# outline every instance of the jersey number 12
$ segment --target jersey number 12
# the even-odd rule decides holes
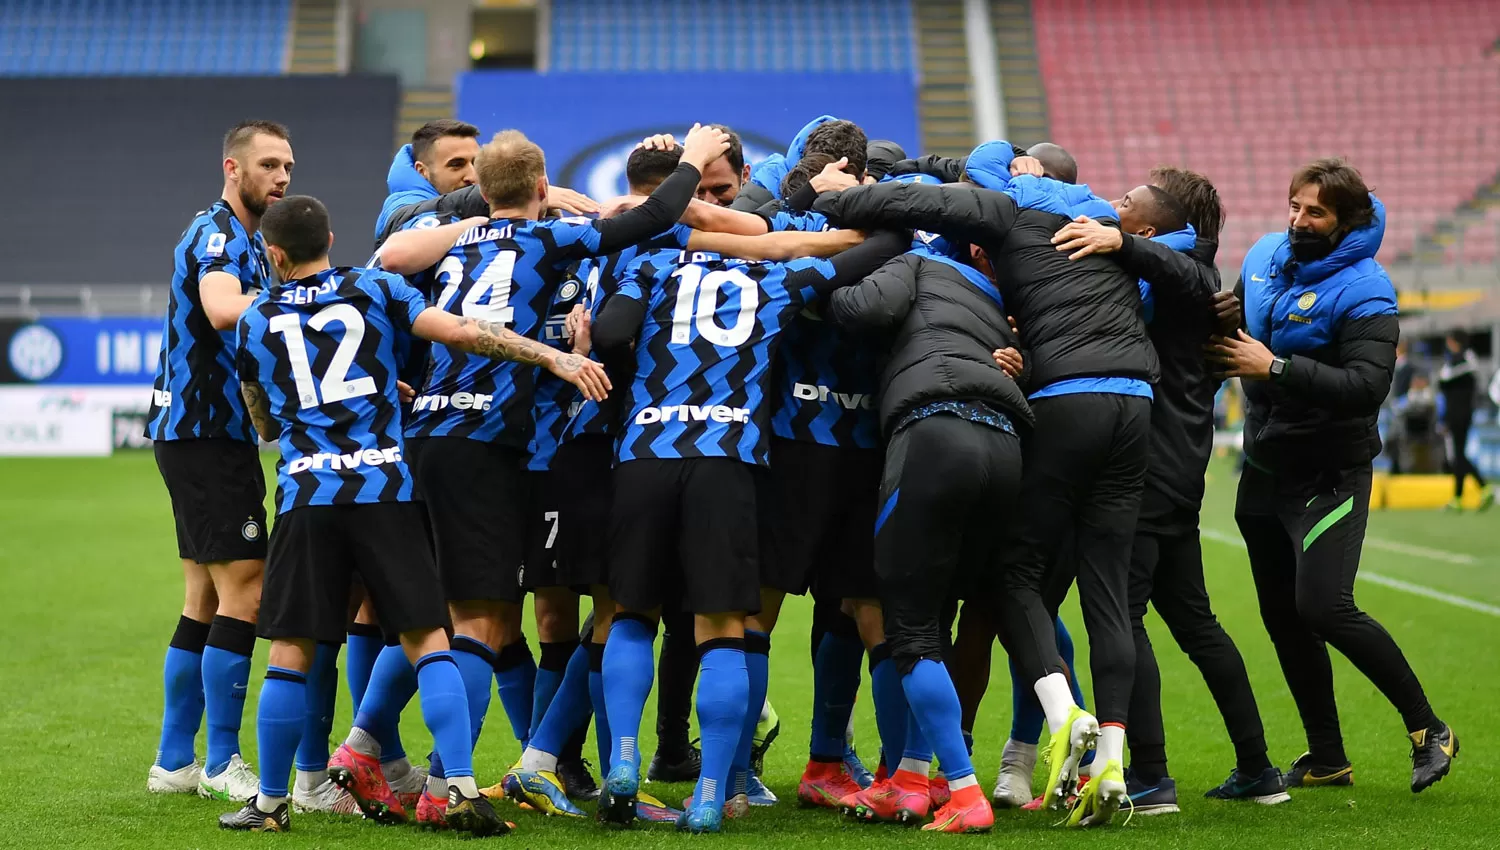
[[[373,377],[367,376],[348,380],[347,374],[364,336],[365,326],[363,315],[351,304],[344,303],[327,306],[308,319],[307,327],[315,331],[322,331],[329,323],[338,322],[345,330],[319,386],[315,388],[299,313],[283,313],[271,318],[268,323],[270,332],[283,334],[300,406],[304,409],[375,393],[377,388]],[[319,402],[319,388],[322,398]]]

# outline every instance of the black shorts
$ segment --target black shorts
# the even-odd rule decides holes
[[[759,612],[758,541],[756,507],[756,467],[735,459],[711,457],[679,459],[637,459],[622,464],[614,470],[613,485],[619,497],[614,500],[609,531],[611,592],[614,600],[627,611],[650,613],[680,591],[683,610],[698,614]]]
[[[804,595],[810,588],[819,599],[870,598],[877,596],[874,568],[874,532],[883,458],[877,450],[839,448],[808,442],[776,438],[771,441],[769,473],[759,477],[757,496],[759,519],[761,585],[791,594]]]
[[[612,499],[613,438],[606,435],[588,435],[562,443],[552,461],[552,484],[564,497],[560,506],[560,527],[557,545],[557,579],[560,585],[581,588],[609,584],[609,527]]]
[[[528,470],[526,474],[529,485],[528,501],[526,510],[527,548],[520,576],[520,585],[524,591],[563,586],[559,578],[559,557],[562,531],[561,510],[565,500],[559,487],[557,474],[551,470]]]
[[[202,563],[265,559],[267,551],[264,473],[256,444],[225,438],[154,441],[153,452],[171,501],[180,558]]]
[[[434,437],[417,440],[420,462],[415,471],[429,515],[437,564],[447,600],[455,602],[477,600],[519,603],[523,597],[519,579],[526,548],[526,513],[529,492],[524,453],[516,449],[458,437]]]
[[[420,508],[410,501],[372,504],[312,506],[300,507],[278,516],[270,540],[257,632],[264,639],[291,638],[341,642],[346,632],[351,579],[357,573],[374,605],[382,627],[388,635],[451,626],[432,555],[421,536],[411,531],[420,525]]]

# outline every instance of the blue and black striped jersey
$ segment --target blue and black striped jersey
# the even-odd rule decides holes
[[[430,360],[431,342],[413,336],[407,338],[405,347],[398,347],[397,352],[400,379],[419,390],[427,383]],[[455,214],[445,214],[437,212],[425,212],[399,223],[394,232],[416,229],[429,229],[462,220]],[[435,267],[416,274],[404,276],[405,280],[430,303],[435,296],[434,287]],[[379,269],[379,251],[365,264],[370,268]],[[409,415],[410,405],[403,405],[403,409]]]
[[[225,438],[256,442],[253,426],[245,411],[234,369],[235,332],[214,330],[200,301],[199,282],[210,272],[223,272],[238,278],[244,295],[265,287],[271,278],[260,234],[248,234],[228,203],[222,199],[196,215],[176,245],[173,277],[145,435],[154,440]]]
[[[879,426],[875,397],[879,385],[877,353],[869,340],[858,339],[828,322],[821,321],[811,306],[797,315],[786,328],[776,358],[774,383],[776,396],[771,428],[776,437],[845,448],[874,448],[878,445]],[[782,210],[766,217],[771,230],[821,231],[831,229],[826,217],[816,212],[800,213]]]
[[[523,336],[539,339],[548,310],[569,266],[596,253],[601,243],[601,221],[578,217],[542,220],[500,219],[472,228],[459,237],[453,249],[435,268],[436,285],[442,288],[434,305],[454,314],[498,323]],[[461,437],[527,449],[531,436],[533,391],[537,369],[510,361],[495,361],[435,344],[431,349],[431,374],[417,399],[405,432],[409,438],[447,436]]]
[[[528,449],[530,456],[527,468],[536,471],[548,470],[567,423],[569,411],[580,398],[574,386],[541,367],[536,367],[532,412],[532,438]],[[570,351],[565,321],[575,305],[583,303],[586,283],[580,275],[596,274],[593,258],[584,260],[570,268],[557,291],[547,312],[540,336],[541,341],[559,350]]]
[[[341,266],[298,280],[277,284],[262,294],[241,317],[238,328],[238,370],[241,381],[259,383],[280,426],[277,509],[280,514],[301,506],[409,501],[413,482],[405,462],[398,403],[396,351],[427,304],[424,298],[400,276],[377,270]]]
[[[688,226],[679,224],[647,241],[602,258],[587,260],[580,266],[579,275],[585,286],[584,303],[592,318],[596,320],[604,302],[618,290],[621,276],[642,253],[667,249],[685,249],[692,232]],[[616,389],[602,402],[577,399],[570,408],[568,421],[561,438],[562,442],[584,434],[611,435],[616,433],[623,411],[625,393],[620,390],[630,385],[634,375],[633,369],[621,364],[605,364],[612,384]],[[597,353],[591,353],[591,359],[599,360]]]
[[[778,337],[795,314],[817,296],[816,286],[835,279],[835,265],[828,260],[802,259],[784,263],[755,263],[702,252],[660,251],[638,256],[614,297],[634,299],[645,306],[645,316],[636,345],[637,374],[629,392],[628,414],[617,450],[618,462],[647,458],[728,457],[766,465],[771,413],[767,396]]]

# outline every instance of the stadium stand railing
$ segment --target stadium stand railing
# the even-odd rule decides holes
[[[1082,178],[1104,194],[1122,192],[1144,180],[1149,169],[1161,163],[1187,165],[1213,178],[1230,210],[1219,263],[1234,269],[1257,236],[1285,227],[1284,206],[1288,179],[1297,166],[1316,156],[1345,155],[1360,169],[1391,211],[1381,261],[1406,266],[1419,243],[1490,186],[1500,168],[1500,63],[1491,51],[1500,31],[1500,5],[1488,0],[1268,0],[1257,4],[1203,3],[1192,0],[1034,0],[1035,26],[1054,140],[1073,150],[1082,165]],[[1477,267],[1474,279],[1494,281],[1496,219],[1491,215],[1457,238],[1440,261]]]
[[[244,75],[281,74],[284,68],[292,0],[6,0],[0,6],[0,76],[191,75]]]

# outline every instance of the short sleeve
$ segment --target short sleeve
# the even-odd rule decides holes
[[[382,279],[389,299],[386,305],[387,314],[390,318],[394,327],[403,332],[409,334],[418,316],[429,306],[421,293],[399,276],[387,273]]]
[[[225,272],[244,282],[246,274],[255,274],[249,258],[251,248],[248,238],[236,232],[232,225],[232,216],[226,212],[209,217],[191,248],[199,271],[199,279],[211,272]]]
[[[249,316],[242,316],[236,324],[236,372],[241,383],[259,383],[259,376],[258,363],[250,350],[252,331]]]
[[[602,237],[599,220],[581,216],[567,216],[538,222],[538,228],[547,230],[560,254],[549,258],[554,264],[571,262],[579,258],[597,253]]]

